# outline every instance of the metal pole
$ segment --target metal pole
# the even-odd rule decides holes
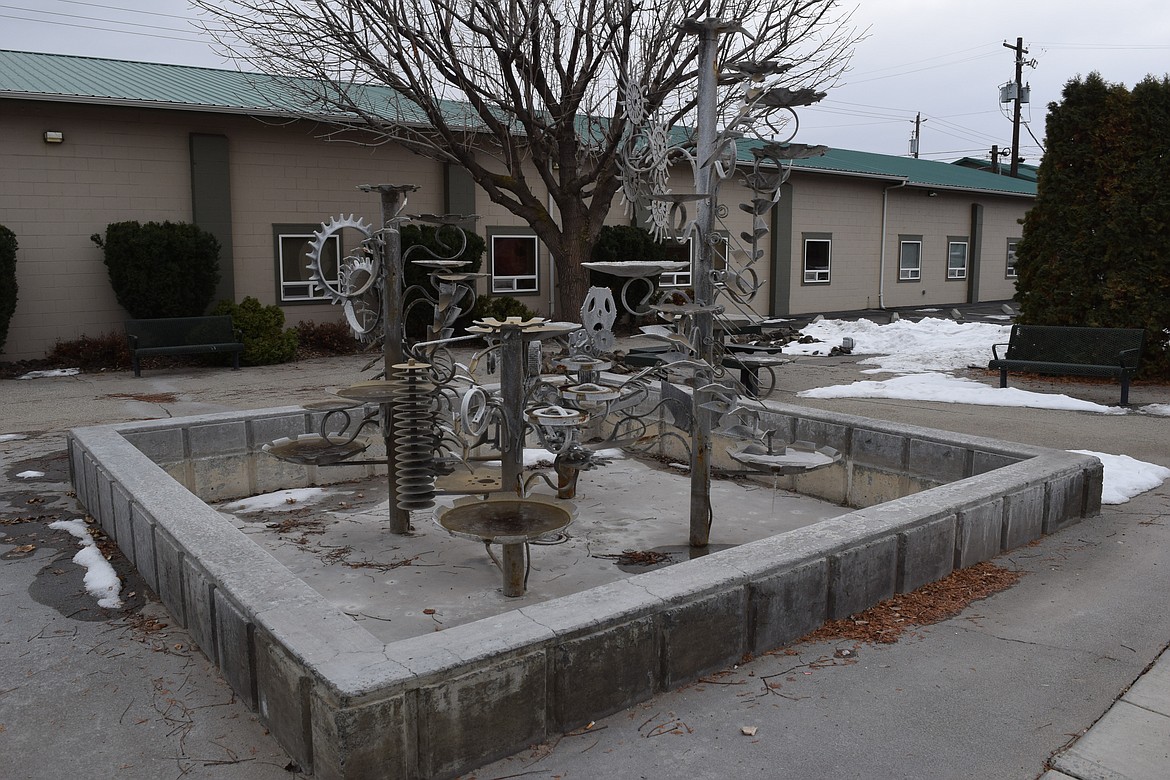
[[[700,163],[697,173],[696,192],[708,196],[698,201],[696,223],[698,250],[694,278],[695,302],[702,307],[709,307],[714,303],[713,248],[711,241],[715,231],[715,215],[716,185],[713,170],[716,139],[718,66],[716,60],[719,22],[709,18],[700,28],[699,62],[697,92],[697,158]],[[710,486],[712,446],[710,413],[702,407],[710,395],[699,388],[713,379],[707,371],[696,370],[692,395],[693,423],[693,437],[691,459],[690,528],[689,542],[691,547],[702,548],[708,546],[711,520]],[[714,362],[713,328],[713,312],[705,308],[695,313],[693,327],[694,346],[699,357],[710,365]]]
[[[382,216],[381,249],[384,286],[382,299],[383,309],[383,361],[384,379],[391,380],[394,374],[392,366],[403,363],[405,358],[401,335],[402,331],[403,287],[404,273],[398,215],[405,203],[406,193],[417,188],[413,186],[379,185],[368,189],[380,192]],[[389,529],[391,533],[406,534],[410,532],[410,512],[398,507],[397,477],[399,468],[393,445],[391,419],[392,403],[381,403],[380,407],[383,437],[387,456],[389,493]]]
[[[525,425],[523,414],[525,364],[526,352],[522,333],[519,327],[514,325],[505,325],[500,330],[501,346],[500,390],[504,416],[504,430],[501,451],[501,486],[504,491],[514,491],[519,494],[521,490]]]
[[[501,566],[503,577],[503,594],[507,597],[519,597],[525,595],[526,545],[522,542],[504,544],[501,559]]]

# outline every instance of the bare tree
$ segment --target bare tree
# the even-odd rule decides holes
[[[679,26],[686,19],[718,18],[739,25],[743,31],[724,36],[718,58],[722,73],[764,62],[785,62],[781,81],[801,87],[829,87],[844,72],[856,37],[835,0],[216,0],[192,0],[209,15],[206,26],[242,67],[279,77],[282,87],[299,93],[297,112],[328,124],[332,137],[398,143],[418,154],[463,167],[492,200],[526,222],[556,260],[559,312],[575,312],[589,286],[584,267],[620,187],[617,160],[621,146],[633,131],[620,100],[623,84],[633,84],[644,103],[642,114],[668,124],[685,123],[694,106],[697,40]],[[729,86],[720,96],[728,112],[742,96]]]

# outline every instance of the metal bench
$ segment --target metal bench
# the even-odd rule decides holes
[[[993,357],[987,368],[1000,370],[1000,387],[1007,387],[1008,371],[1030,372],[1042,374],[1117,377],[1121,383],[1120,406],[1128,405],[1129,380],[1137,370],[1146,332],[1142,329],[1124,329],[1062,326],[1013,325],[1008,343],[992,345]],[[1007,351],[1001,358],[999,347],[1005,346]]]
[[[197,354],[202,353],[231,353],[233,358],[233,370],[239,370],[239,357],[244,348],[239,332],[234,327],[230,315],[126,320],[125,327],[134,376],[140,377],[140,358],[144,356]]]

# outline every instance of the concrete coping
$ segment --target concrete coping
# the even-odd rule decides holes
[[[449,777],[738,661],[795,640],[828,619],[843,617],[1099,512],[1102,464],[1089,456],[772,403],[761,408],[762,423],[788,438],[833,447],[844,454],[841,464],[782,480],[784,486],[854,507],[855,511],[820,523],[579,593],[392,644],[384,644],[305,584],[204,502],[320,482],[316,469],[279,463],[259,451],[265,441],[316,429],[321,414],[288,407],[74,429],[69,436],[70,466],[79,498],[241,696],[255,709],[294,759],[321,777]]]

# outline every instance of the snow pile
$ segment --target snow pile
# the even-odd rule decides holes
[[[812,389],[798,393],[798,397],[819,398],[883,398],[1004,407],[1008,406],[1083,411],[1104,414],[1126,414],[1125,409],[1072,398],[1066,395],[1038,393],[1014,388],[991,387],[977,381],[938,373],[919,373],[878,381],[860,381],[847,385],[839,385]]]
[[[97,547],[83,520],[77,519],[66,521],[56,521],[49,524],[50,528],[66,531],[78,539],[82,549],[72,558],[73,562],[85,568],[84,583],[87,591],[98,599],[98,606],[110,609],[120,608],[123,604],[120,598],[121,584],[113,568]]]
[[[32,371],[16,378],[19,380],[42,378],[65,377],[79,375],[81,372],[80,368],[66,368],[62,369],[44,370]]]
[[[1010,333],[1010,326],[981,323],[964,323],[938,318],[925,318],[919,322],[900,320],[884,325],[865,320],[856,321],[824,320],[807,325],[801,332],[824,343],[800,344],[792,343],[783,348],[786,354],[806,355],[827,354],[832,347],[838,346],[846,336],[854,341],[853,354],[871,356],[860,360],[862,364],[879,366],[869,372],[911,373],[949,371],[975,366],[985,366],[992,357],[992,344],[1007,343]]]
[[[318,486],[308,488],[288,489],[266,494],[259,495],[222,505],[219,509],[224,512],[235,514],[242,514],[267,510],[287,510],[298,509],[323,497],[326,491]]]
[[[1120,504],[1125,503],[1135,496],[1158,487],[1170,476],[1170,469],[1159,465],[1137,460],[1125,455],[1115,455],[1085,450],[1071,450],[1076,453],[1094,456],[1101,460],[1104,468],[1102,496],[1102,504]]]
[[[15,477],[23,479],[30,479],[44,477],[45,473],[40,471],[28,470],[16,474]]]

